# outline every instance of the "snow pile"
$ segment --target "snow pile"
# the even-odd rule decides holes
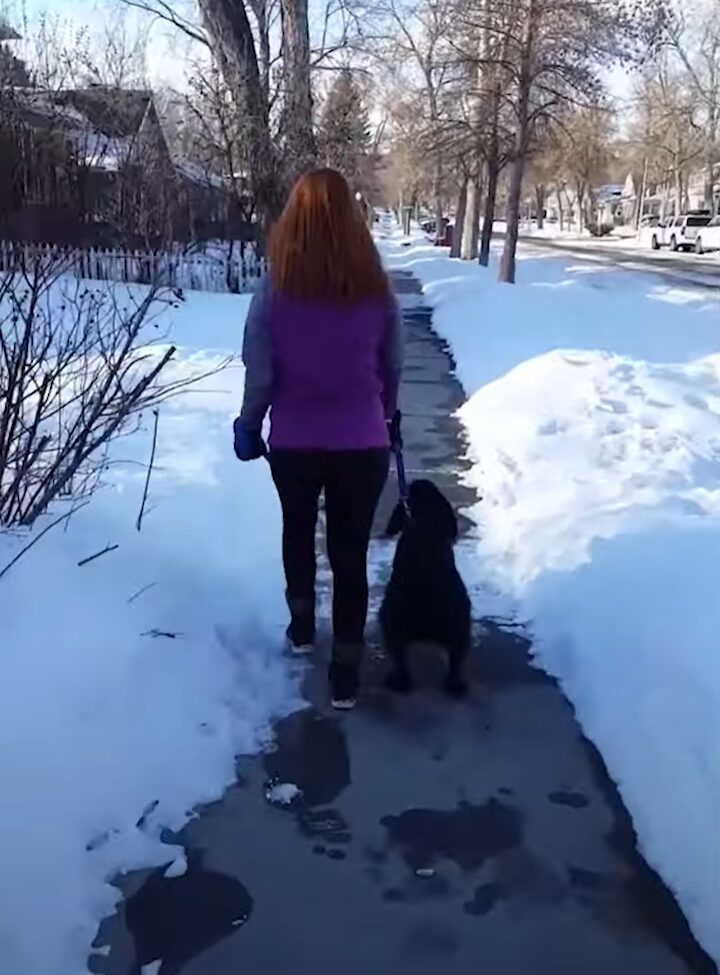
[[[0,968],[16,975],[80,975],[100,918],[112,912],[118,893],[107,882],[117,871],[169,863],[172,876],[183,870],[184,857],[159,839],[162,828],[180,829],[194,805],[218,798],[234,779],[236,754],[256,751],[269,740],[271,720],[300,705],[297,680],[282,657],[283,586],[279,556],[280,513],[266,464],[239,465],[232,452],[230,424],[242,396],[242,369],[234,365],[160,408],[158,451],[141,533],[135,530],[150,449],[150,416],[145,429],[117,443],[110,484],[67,524],[51,530],[0,582],[0,615],[3,633],[0,655],[0,774],[4,795],[0,810],[0,902]],[[171,338],[179,347],[176,378],[207,372],[238,350],[248,298],[228,295],[191,295],[174,315]],[[26,540],[0,535],[0,569]],[[78,562],[115,543],[119,548],[79,568]]]
[[[450,342],[468,399],[460,414],[470,436],[471,477],[485,498],[472,513],[481,527],[476,573],[516,599],[519,614],[532,621],[538,662],[561,680],[587,734],[598,744],[635,820],[644,854],[675,891],[703,945],[720,961],[720,846],[716,840],[720,813],[720,353],[720,303],[704,290],[671,288],[656,279],[522,251],[516,288],[496,284],[495,272],[449,260],[446,254],[416,241],[402,248],[397,240],[383,244],[388,265],[409,269],[421,279],[434,311],[434,327]]]

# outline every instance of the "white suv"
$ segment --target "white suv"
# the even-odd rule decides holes
[[[695,239],[695,250],[699,255],[707,252],[720,250],[720,216],[716,216],[704,227],[699,230]]]
[[[662,222],[647,231],[652,249],[657,250],[663,246],[667,246],[673,251],[694,249],[696,237],[711,221],[711,215],[707,213],[695,213],[682,215]]]

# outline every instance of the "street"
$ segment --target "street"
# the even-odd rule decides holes
[[[620,241],[604,239],[581,241],[540,238],[528,235],[521,235],[522,248],[531,248],[540,252],[549,251],[575,255],[589,261],[593,261],[632,271],[648,272],[689,283],[695,286],[714,289],[720,289],[720,254],[715,253],[701,256],[693,253],[676,253],[666,249],[654,251]],[[503,234],[494,235],[501,238]]]

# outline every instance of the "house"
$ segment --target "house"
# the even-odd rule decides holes
[[[597,223],[613,226],[621,225],[624,221],[624,201],[623,196],[625,188],[623,184],[606,184],[596,188],[593,193],[595,203],[594,214]]]
[[[663,183],[644,179],[642,174],[632,173],[627,176],[623,194],[623,207],[626,223],[632,223],[645,217],[653,217],[662,219],[675,216],[679,212],[706,208],[706,189],[708,168],[704,167],[682,175],[679,188],[676,179],[668,177]],[[720,161],[713,166],[713,183],[714,213],[720,212]],[[639,197],[644,187],[643,199],[641,204]],[[678,205],[679,193],[682,198]]]
[[[230,187],[220,178],[201,179],[199,172],[183,160],[176,160],[170,150],[152,92],[144,89],[128,90],[99,86],[50,92],[33,86],[6,86],[0,95],[0,232],[15,238],[48,240],[59,243],[127,244],[133,246],[157,246],[166,240],[189,241],[217,235],[226,228],[233,203]]]

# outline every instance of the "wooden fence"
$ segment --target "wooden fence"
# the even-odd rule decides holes
[[[39,259],[51,267],[58,267],[83,279],[158,285],[182,289],[216,292],[242,293],[254,290],[266,270],[266,263],[252,244],[216,242],[195,248],[172,247],[162,251],[149,251],[90,248],[71,248],[50,244],[29,244],[0,240],[0,272],[9,272],[28,267]]]

